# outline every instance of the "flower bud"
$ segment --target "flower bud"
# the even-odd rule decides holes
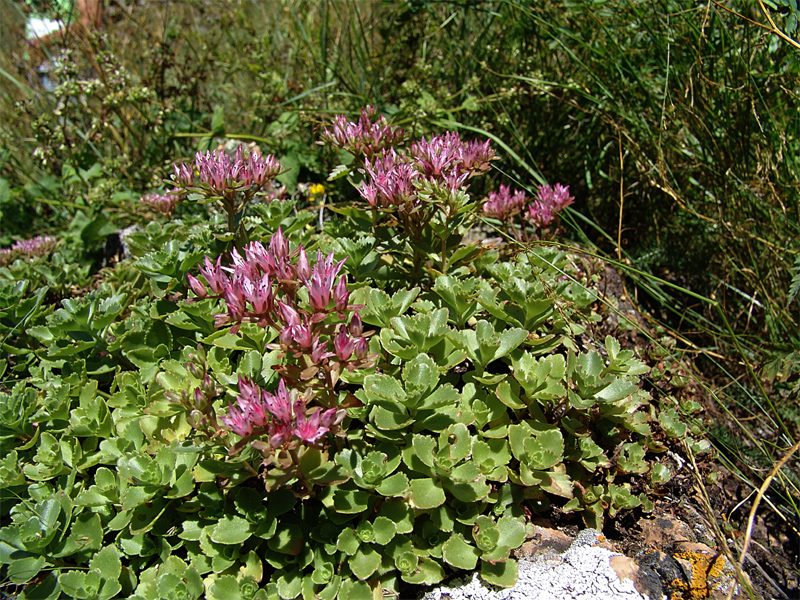
[[[193,362],[187,362],[185,365],[186,370],[195,378],[200,379],[203,377],[203,372],[201,368],[197,364]]]
[[[357,359],[362,360],[366,358],[369,352],[369,347],[368,338],[358,338],[355,342],[354,350],[354,354]]]
[[[284,302],[280,300],[277,303],[281,318],[286,326],[301,325],[300,318],[296,310],[292,307]]]
[[[279,343],[283,346],[287,348],[292,346],[294,340],[292,334],[292,326],[287,326],[282,329],[279,335]]]
[[[300,249],[296,267],[298,277],[303,281],[307,281],[311,277],[312,271],[305,249],[302,245]]]
[[[212,398],[217,395],[216,387],[213,381],[208,374],[205,374],[202,384],[203,393],[209,398]]]
[[[199,280],[190,274],[187,275],[190,287],[195,294],[198,298],[203,299],[208,297],[208,292],[206,286]]]
[[[342,275],[334,290],[333,296],[335,304],[335,308],[337,312],[344,312],[346,309],[350,294],[347,288],[346,276]]]
[[[206,413],[210,405],[208,398],[199,387],[194,389],[194,407],[202,413]]]
[[[361,336],[363,331],[363,325],[360,316],[356,311],[353,316],[349,325],[349,332],[351,336],[356,338]]]
[[[320,426],[330,429],[339,424],[343,421],[346,415],[346,410],[342,409],[335,409],[331,408],[323,412],[320,419]]]
[[[294,325],[289,328],[293,339],[300,347],[305,349],[310,348],[313,342],[312,335],[309,328],[301,325]]]
[[[186,419],[188,424],[192,427],[196,429],[204,429],[207,425],[207,420],[204,414],[197,409],[191,411],[189,415],[187,415]]]

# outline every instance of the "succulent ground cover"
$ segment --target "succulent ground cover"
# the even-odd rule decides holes
[[[643,358],[611,336],[592,336],[601,317],[596,273],[559,241],[559,212],[572,201],[566,185],[473,194],[474,181],[490,170],[496,151],[489,143],[446,132],[414,140],[367,108],[356,123],[339,116],[323,131],[320,142],[343,160],[328,177],[350,191],[322,209],[302,196],[287,197],[274,180],[285,170],[275,157],[244,146],[207,151],[175,166],[173,176],[142,199],[155,219],[123,234],[124,258],[106,268],[83,296],[63,297],[78,275],[62,269],[68,247],[43,238],[12,246],[0,267],[0,333],[5,351],[0,370],[9,383],[0,392],[0,562],[3,578],[19,598],[272,598],[371,599],[436,584],[457,573],[476,569],[487,583],[511,587],[518,576],[513,552],[524,543],[533,518],[559,511],[600,530],[608,519],[654,508],[650,497],[674,478],[667,452],[704,453],[708,448],[691,417],[701,407],[650,391]],[[500,245],[468,240],[488,234],[504,236]]]

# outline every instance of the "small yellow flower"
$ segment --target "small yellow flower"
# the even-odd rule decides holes
[[[318,197],[324,195],[325,191],[325,187],[320,183],[316,183],[309,186],[308,193],[310,197]]]

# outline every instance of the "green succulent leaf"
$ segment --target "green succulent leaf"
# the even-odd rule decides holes
[[[455,532],[444,544],[442,550],[442,554],[444,561],[456,568],[466,570],[474,570],[481,552],[476,547],[469,544],[465,541],[463,535]]]
[[[298,525],[290,523],[278,527],[276,534],[267,541],[268,547],[272,550],[285,554],[296,556],[302,551],[304,538],[302,530]]]
[[[496,524],[491,518],[482,515],[477,517],[475,530],[473,532],[473,537],[476,544],[479,549],[486,553],[491,552],[497,548],[501,538],[501,533]]]
[[[354,555],[361,543],[361,540],[353,528],[345,528],[340,533],[336,544],[336,548],[350,556]]]
[[[338,595],[339,598],[344,598],[356,600],[374,600],[373,590],[367,582],[363,581],[354,581],[350,579],[343,579]]]
[[[381,555],[370,546],[364,544],[358,548],[356,553],[347,561],[354,575],[363,581],[369,578],[378,568],[382,561]]]
[[[409,572],[400,567],[402,580],[412,584],[429,586],[437,584],[444,578],[445,574],[444,570],[438,562],[432,559],[425,557],[419,557],[417,567],[412,571]]]
[[[407,476],[403,473],[396,473],[383,480],[375,489],[377,492],[383,496],[389,497],[404,496],[409,488],[409,481]]]
[[[517,582],[518,577],[517,562],[511,558],[505,561],[496,563],[481,562],[481,576],[487,583],[501,587],[509,588],[514,586]]]
[[[234,544],[239,545],[248,539],[252,534],[251,524],[246,519],[236,516],[225,516],[211,529],[210,536],[211,540],[217,543],[230,545]]]
[[[416,508],[421,509],[428,509],[435,508],[443,504],[447,498],[441,483],[426,478],[424,479],[414,479],[410,481],[411,497],[411,501]]]
[[[395,536],[397,532],[396,524],[389,518],[382,516],[377,516],[372,525],[374,533],[374,537],[372,543],[382,547],[389,543]]]

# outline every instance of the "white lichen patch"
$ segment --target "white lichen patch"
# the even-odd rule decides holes
[[[484,584],[476,572],[468,582],[452,588],[440,587],[425,595],[423,600],[648,600],[636,590],[632,579],[621,579],[611,566],[611,558],[620,554],[595,545],[597,538],[590,535],[580,535],[565,553],[555,558],[537,558],[519,561],[519,577],[515,587],[503,589]]]

